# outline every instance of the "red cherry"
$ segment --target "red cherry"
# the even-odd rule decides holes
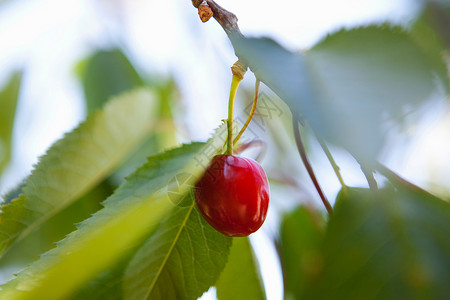
[[[266,217],[269,201],[269,184],[265,173],[261,166],[255,161],[251,159],[229,155],[217,155],[213,159],[203,175],[195,185],[195,199],[200,212],[209,224],[217,230],[222,233],[229,236],[247,236],[260,228]]]

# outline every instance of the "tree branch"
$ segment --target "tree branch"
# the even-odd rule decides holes
[[[243,36],[237,24],[238,19],[234,14],[230,12],[223,8],[212,0],[192,0],[192,5],[198,9],[201,5],[205,6],[206,4],[210,8],[213,14],[214,19],[219,23],[226,33],[231,40],[231,36]]]

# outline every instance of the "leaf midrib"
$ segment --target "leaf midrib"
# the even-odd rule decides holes
[[[190,216],[195,205],[195,201],[192,201],[192,203],[183,221],[180,226],[178,231],[168,251],[167,250],[167,255],[165,256],[163,261],[158,269],[158,270],[155,277],[148,290],[144,298],[145,299],[149,299],[150,295],[158,280],[168,260],[171,255],[184,228]]]

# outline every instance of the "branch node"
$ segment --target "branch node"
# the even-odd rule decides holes
[[[239,60],[235,62],[231,68],[231,69],[233,75],[238,77],[241,81],[243,79],[248,67],[243,63],[241,63],[243,62]]]

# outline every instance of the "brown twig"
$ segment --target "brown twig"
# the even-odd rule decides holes
[[[242,36],[242,35],[237,24],[238,19],[234,14],[230,12],[223,8],[212,0],[192,0],[193,6],[198,9],[200,5],[207,5],[211,10],[213,14],[214,19],[219,23],[226,33],[231,40],[232,35],[233,36],[237,35]]]
[[[299,121],[295,114],[293,114],[293,123],[294,135],[298,150],[304,165],[323,203],[329,215],[331,216],[333,212],[332,207],[327,199],[320,186],[314,172],[312,167],[307,157],[306,152],[300,135],[299,128]]]

